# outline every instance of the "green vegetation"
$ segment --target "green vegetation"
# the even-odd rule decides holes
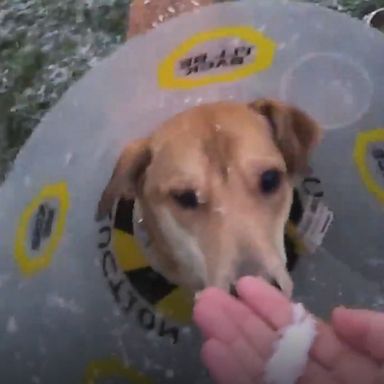
[[[361,18],[365,15],[375,10],[376,9],[384,7],[384,0],[339,0],[338,2],[344,11],[355,17]]]
[[[47,110],[60,98],[64,91],[99,59],[109,54],[124,38],[129,0],[2,0],[0,4],[0,180],[18,151]]]

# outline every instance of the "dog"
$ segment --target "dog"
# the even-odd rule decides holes
[[[302,110],[282,102],[269,99],[261,99],[248,103],[240,103],[225,101],[197,106],[180,113],[166,121],[148,137],[129,143],[123,151],[98,204],[97,219],[103,219],[110,211],[118,198],[134,199],[140,225],[150,240],[146,254],[151,255],[150,262],[153,268],[171,282],[195,293],[209,286],[214,286],[230,292],[237,279],[245,275],[261,276],[282,290],[290,298],[292,294],[293,283],[286,266],[287,260],[284,244],[284,233],[291,206],[294,187],[298,177],[305,172],[311,152],[320,141],[322,132],[318,124]]]

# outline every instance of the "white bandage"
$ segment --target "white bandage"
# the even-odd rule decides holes
[[[268,363],[265,370],[264,381],[267,384],[295,384],[303,373],[308,360],[308,354],[316,335],[316,323],[313,317],[306,312],[302,304],[295,304],[293,307],[293,323],[281,330],[281,338],[276,342],[275,351]]]

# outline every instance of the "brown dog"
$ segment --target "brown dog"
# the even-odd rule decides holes
[[[111,209],[117,198],[135,199],[138,216],[137,221],[151,240],[146,251],[154,268],[172,282],[193,291],[198,291],[207,286],[216,286],[228,290],[239,277],[246,274],[260,275],[279,286],[290,297],[293,285],[286,268],[286,258],[284,246],[284,231],[291,205],[295,177],[305,169],[310,152],[319,141],[320,130],[317,124],[303,112],[291,106],[271,100],[259,100],[249,104],[222,102],[198,106],[177,115],[167,121],[149,137],[129,144],[123,152],[99,203],[98,218],[103,218]]]

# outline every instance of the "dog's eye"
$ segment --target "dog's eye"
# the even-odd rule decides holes
[[[188,191],[178,192],[173,192],[172,195],[173,198],[182,208],[187,209],[196,209],[199,205],[199,201],[196,192],[192,190],[186,190]]]
[[[276,191],[279,187],[281,183],[281,174],[282,173],[277,170],[270,170],[266,171],[261,175],[260,186],[261,191],[265,194],[270,194]]]

